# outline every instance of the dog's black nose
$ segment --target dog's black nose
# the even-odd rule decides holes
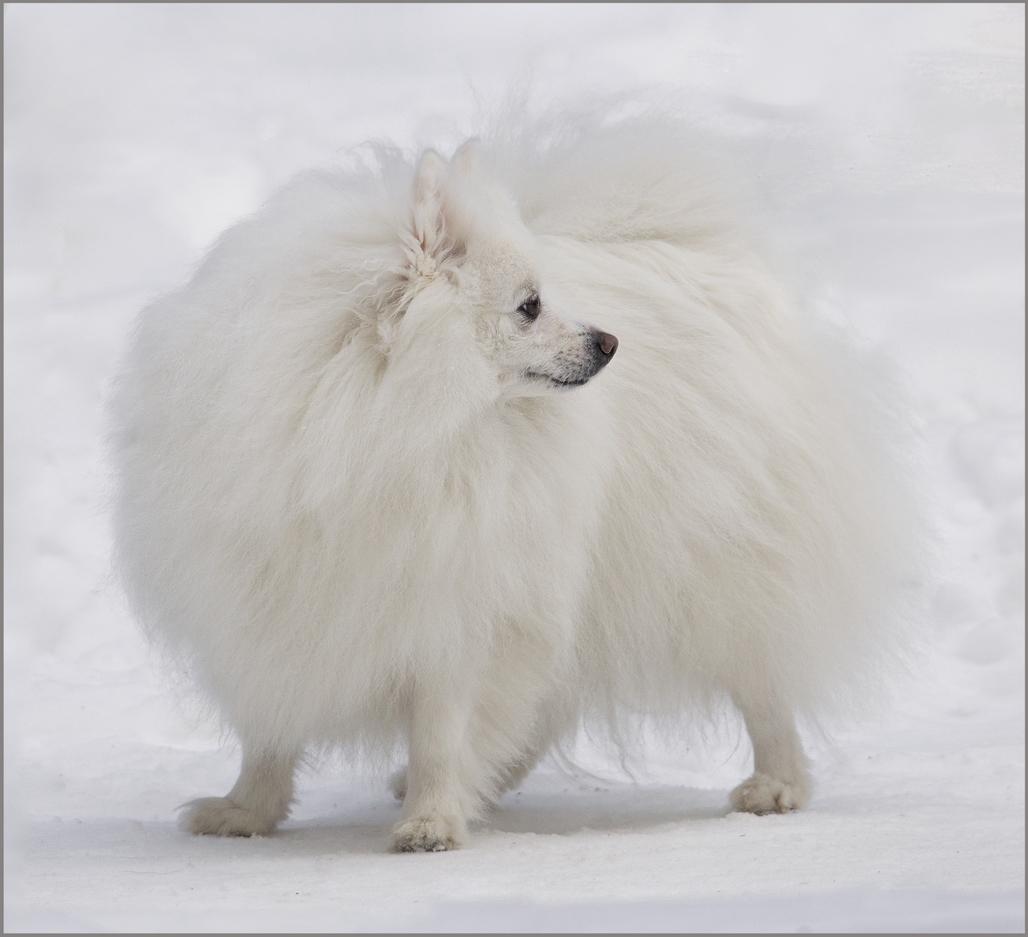
[[[608,362],[612,358],[618,347],[618,340],[614,335],[603,332],[597,332],[595,336],[596,345]]]

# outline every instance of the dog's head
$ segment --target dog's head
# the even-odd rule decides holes
[[[473,139],[460,148],[448,164],[432,150],[424,153],[416,172],[409,219],[401,234],[407,265],[407,296],[401,329],[414,342],[420,329],[440,337],[441,319],[446,319],[446,344],[456,353],[461,339],[473,341],[502,396],[526,396],[556,393],[585,384],[611,360],[618,345],[616,337],[566,315],[540,278],[536,260],[537,242],[524,225],[512,200],[487,181],[480,167],[479,145]]]

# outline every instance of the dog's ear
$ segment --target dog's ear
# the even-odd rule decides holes
[[[441,157],[434,150],[428,150],[423,155],[415,174],[413,216],[413,233],[420,251],[429,257],[436,253],[446,233],[446,226],[444,216],[444,202],[448,179],[447,167]]]
[[[450,164],[457,179],[483,203],[489,206],[503,218],[520,220],[520,215],[515,204],[508,194],[502,190],[490,184],[487,172],[483,166],[483,147],[480,139],[472,136],[458,148],[451,159]]]
[[[456,198],[448,165],[434,150],[427,150],[422,157],[415,174],[412,210],[408,229],[403,232],[403,241],[416,276],[434,277],[439,263],[460,253],[462,241],[458,231]]]
[[[480,164],[481,144],[479,138],[470,138],[456,150],[452,158],[451,163],[459,174],[465,179],[477,176]]]

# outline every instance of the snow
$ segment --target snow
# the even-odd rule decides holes
[[[623,931],[1023,932],[1023,559],[1023,6],[1019,4],[350,5],[346,4],[5,4],[6,878],[5,929],[9,932]],[[233,783],[239,755],[150,656],[109,580],[99,402],[137,308],[182,279],[212,237],[301,168],[325,164],[369,136],[454,144],[476,105],[529,76],[540,101],[632,89],[651,99],[673,100],[741,142],[768,202],[782,252],[806,300],[896,361],[920,426],[925,497],[938,535],[938,578],[930,596],[930,646],[878,717],[808,741],[818,790],[808,811],[779,818],[727,814],[726,791],[746,775],[749,752],[737,725],[680,751],[652,742],[647,770],[630,780],[583,743],[581,759],[596,775],[571,778],[545,765],[481,824],[464,850],[436,855],[389,855],[384,844],[399,811],[384,783],[334,761],[301,778],[299,807],[279,835],[249,840],[192,839],[176,829],[174,807],[195,795],[224,793]]]

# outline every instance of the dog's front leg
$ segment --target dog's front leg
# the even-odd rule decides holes
[[[482,766],[478,765],[468,738],[472,711],[470,701],[452,687],[430,689],[422,687],[414,696],[410,719],[409,760],[401,822],[394,828],[392,844],[396,852],[442,851],[457,848],[465,841],[467,820],[476,815],[482,806],[480,793]]]
[[[742,712],[753,745],[754,755],[754,774],[731,792],[730,799],[735,810],[757,814],[784,813],[804,807],[810,798],[811,784],[806,761],[793,715],[772,691],[757,701],[748,701],[736,695],[736,702]]]
[[[242,769],[236,784],[226,797],[208,797],[195,800],[183,805],[186,810],[182,823],[191,833],[230,836],[268,835],[288,815],[293,796],[293,778],[299,756],[293,751],[252,745],[244,743]]]

